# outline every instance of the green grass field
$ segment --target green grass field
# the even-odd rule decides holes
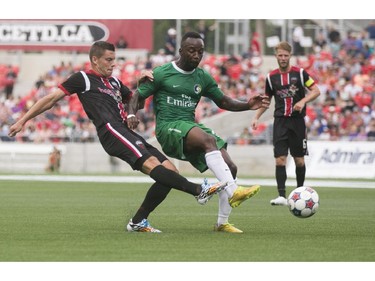
[[[218,233],[213,231],[213,226],[216,221],[218,203],[216,196],[205,206],[198,205],[192,196],[173,190],[165,201],[149,218],[152,225],[162,230],[162,234],[125,232],[125,225],[142,201],[150,184],[59,182],[16,181],[0,181],[0,261],[58,261],[100,261],[139,262],[158,261],[163,262],[167,261],[258,262],[299,261],[330,261],[371,262],[375,261],[375,189],[363,189],[315,187],[319,194],[321,205],[316,215],[307,219],[299,219],[290,214],[286,207],[271,207],[268,201],[276,195],[274,187],[263,186],[260,193],[232,211],[230,222],[243,230],[243,234]]]

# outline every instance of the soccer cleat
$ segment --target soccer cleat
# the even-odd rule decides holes
[[[219,225],[217,224],[214,225],[214,231],[222,232],[235,233],[243,233],[243,231],[235,227],[232,224],[228,223],[227,223]]]
[[[237,188],[234,192],[232,196],[229,200],[229,203],[232,208],[238,207],[241,203],[248,199],[252,197],[259,192],[260,188],[260,186],[259,185],[255,185],[250,187],[246,187],[238,186]]]
[[[203,205],[207,203],[212,197],[215,194],[219,192],[224,189],[227,185],[227,183],[218,182],[218,183],[213,184],[209,184],[206,178],[204,181],[202,185],[202,189],[201,193],[197,196],[195,196],[199,204]]]
[[[287,204],[287,199],[285,197],[279,196],[277,198],[273,199],[270,201],[271,205],[275,205],[286,206]]]
[[[136,224],[132,222],[132,220],[131,218],[129,222],[127,225],[127,231],[132,232],[146,232],[161,233],[161,231],[151,226],[147,219],[144,219],[140,222]]]

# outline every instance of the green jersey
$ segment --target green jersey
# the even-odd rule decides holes
[[[156,127],[166,122],[181,120],[182,121],[195,121],[195,110],[200,99],[203,96],[213,99],[221,100],[224,95],[211,75],[201,68],[196,68],[195,70],[188,72],[178,68],[174,61],[158,67],[153,70],[154,81],[141,84],[138,88],[141,97],[144,98],[154,95],[153,102],[156,118]]]
[[[195,151],[185,154],[184,149],[184,142],[187,135],[193,127],[199,127],[207,133],[215,137],[218,148],[226,147],[226,142],[219,137],[210,129],[201,124],[195,123],[195,111],[198,103],[203,95],[213,100],[221,100],[224,95],[213,78],[204,70],[200,68],[188,72],[178,68],[174,62],[155,68],[153,72],[154,81],[143,83],[138,87],[138,92],[143,99],[153,95],[153,104],[156,117],[156,136],[163,149],[164,153],[171,157],[189,162],[201,172],[207,170],[207,165],[205,161],[205,151]]]

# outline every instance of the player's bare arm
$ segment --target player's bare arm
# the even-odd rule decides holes
[[[224,109],[230,111],[238,111],[255,110],[261,108],[268,108],[270,104],[270,102],[269,97],[263,94],[262,94],[256,93],[258,94],[253,94],[247,102],[235,99],[233,99],[225,95],[221,101],[215,101],[216,104],[222,109]]]
[[[268,108],[263,107],[261,108],[259,108],[256,112],[251,122],[251,127],[254,131],[255,130],[258,128],[258,123],[259,119],[262,115],[267,109]]]
[[[14,124],[10,127],[9,134],[8,132],[9,137],[13,137],[19,132],[20,132],[27,121],[33,118],[47,110],[51,109],[58,101],[64,97],[65,97],[65,93],[61,90],[59,89],[54,92],[50,94],[45,96],[34,104],[27,113]]]
[[[133,130],[138,126],[139,122],[138,118],[136,116],[138,109],[143,108],[144,104],[144,99],[141,98],[140,99],[138,90],[135,90],[130,100],[129,99],[128,110],[127,123],[129,128]]]
[[[139,93],[136,89],[129,102],[128,107],[128,112],[127,123],[129,128],[133,130],[138,126],[139,122],[138,118],[136,116],[137,111],[140,109],[144,108],[145,103],[144,99],[139,97]],[[143,70],[137,81],[138,85],[147,81],[153,81],[154,79],[152,70]]]
[[[301,112],[308,102],[315,100],[320,94],[320,92],[319,87],[315,84],[309,89],[309,93],[301,100],[294,105],[293,110]]]

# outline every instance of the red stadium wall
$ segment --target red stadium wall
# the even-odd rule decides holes
[[[99,40],[106,40],[115,43],[122,34],[128,42],[128,48],[133,49],[145,49],[152,52],[153,46],[153,20],[133,20],[112,19],[108,20],[88,19],[82,20],[78,19],[62,20],[55,19],[51,20],[43,19],[45,20],[15,20],[0,20],[0,50],[13,50],[36,51],[51,50],[80,51],[87,52],[92,43]]]

